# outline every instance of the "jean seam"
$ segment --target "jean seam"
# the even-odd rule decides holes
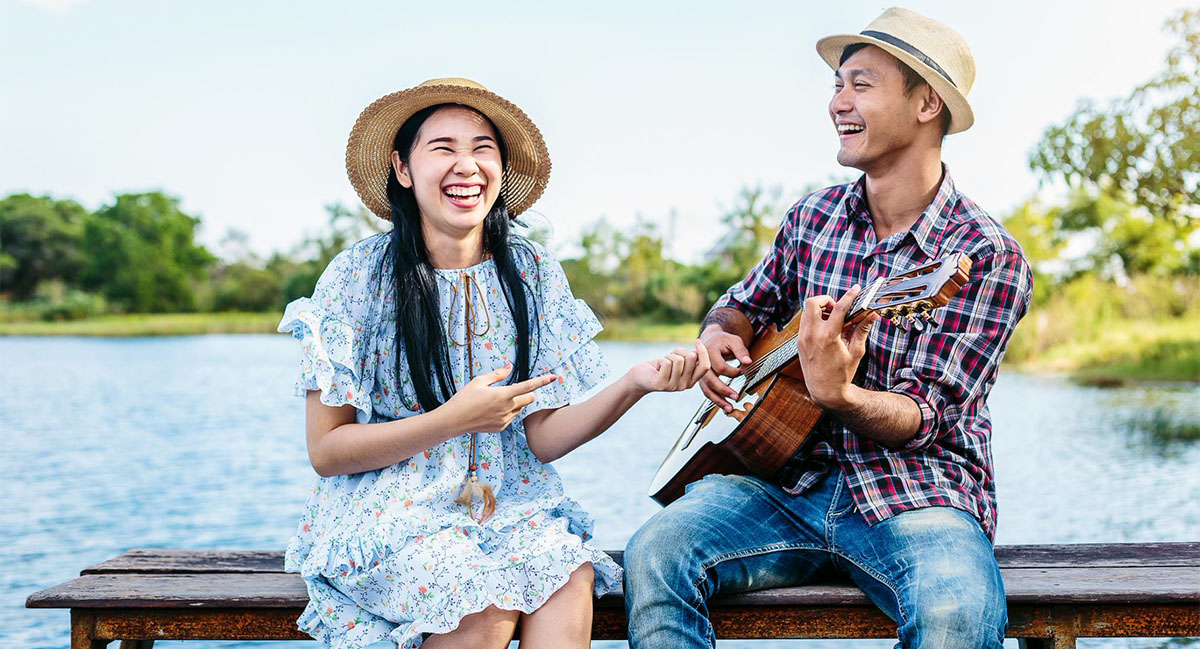
[[[835,546],[831,545],[828,551],[833,554],[842,558],[881,583],[891,591],[897,603],[897,609],[900,619],[897,624],[901,626],[907,622],[908,618],[905,612],[903,602],[899,595],[898,589],[892,581],[881,573],[871,567],[864,564],[852,556],[842,551]]]
[[[864,564],[852,556],[832,546],[828,547],[821,547],[817,545],[804,543],[778,543],[734,552],[724,553],[706,561],[701,564],[701,575],[692,582],[692,588],[698,600],[702,600],[703,596],[700,589],[700,583],[704,580],[704,575],[708,570],[725,561],[770,553],[784,550],[805,549],[823,551],[842,558],[877,580],[890,590],[897,603],[897,609],[900,617],[899,624],[907,623],[908,618],[897,588],[891,580],[878,571]]]
[[[698,598],[702,598],[700,584],[705,578],[707,571],[719,564],[730,560],[762,555],[785,550],[802,549],[808,549],[828,552],[828,549],[813,544],[801,543],[789,543],[783,542],[732,552],[724,553],[701,563],[701,575],[692,581],[692,586]]]

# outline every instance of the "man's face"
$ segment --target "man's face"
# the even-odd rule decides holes
[[[869,171],[887,163],[912,144],[919,124],[917,117],[921,92],[915,92],[910,96],[905,93],[903,72],[897,59],[878,47],[868,45],[851,55],[835,72],[835,91],[829,105],[829,112],[838,133],[840,144],[837,160],[842,165]]]

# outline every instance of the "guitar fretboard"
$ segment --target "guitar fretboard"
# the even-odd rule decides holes
[[[767,378],[774,374],[790,362],[797,358],[798,348],[797,349],[798,338],[794,336],[743,369],[746,380],[742,392],[748,391],[760,383],[759,378]],[[872,300],[884,282],[884,278],[878,278],[870,284],[856,296],[847,315],[846,322],[850,322],[867,310]]]
[[[747,367],[744,373],[746,377],[746,382],[744,390],[748,390],[757,385],[759,377],[769,377],[791,361],[797,358],[797,337],[793,336],[783,344],[775,348]]]

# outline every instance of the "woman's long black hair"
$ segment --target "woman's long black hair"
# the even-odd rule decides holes
[[[429,412],[449,399],[454,391],[445,327],[440,318],[437,279],[429,257],[422,231],[420,214],[413,190],[400,185],[393,169],[388,169],[387,194],[391,207],[393,228],[389,239],[395,283],[396,326],[395,349],[404,349],[404,358],[396,353],[397,375],[404,376],[406,362],[421,408]],[[511,231],[509,213],[501,194],[484,221],[484,250],[491,254],[516,328],[516,357],[509,383],[530,379],[533,351],[536,347],[536,301],[517,267],[516,255],[526,256],[526,262],[533,261],[533,250],[525,238]],[[457,104],[441,104],[419,110],[401,126],[394,139],[393,146],[407,166],[419,129],[436,110]],[[507,147],[493,123],[503,168],[507,169]]]

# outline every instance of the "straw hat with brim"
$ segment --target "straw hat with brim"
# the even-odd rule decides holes
[[[504,171],[501,192],[510,215],[515,216],[525,211],[541,196],[548,181],[551,165],[544,139],[539,130],[521,109],[475,82],[460,78],[441,78],[427,81],[415,87],[386,95],[373,102],[360,114],[350,134],[346,152],[347,174],[363,203],[380,218],[390,221],[392,214],[386,190],[388,175],[392,174],[391,155],[396,131],[415,113],[427,107],[442,104],[458,104],[475,109],[491,120],[507,148],[507,165]]]
[[[948,134],[966,130],[973,124],[974,118],[967,96],[974,82],[976,72],[973,58],[965,39],[953,29],[910,10],[899,8],[889,8],[860,33],[829,36],[818,41],[816,47],[819,54],[830,67],[837,71],[843,50],[848,45],[863,43],[880,47],[910,67],[932,86],[943,100],[951,116]]]

